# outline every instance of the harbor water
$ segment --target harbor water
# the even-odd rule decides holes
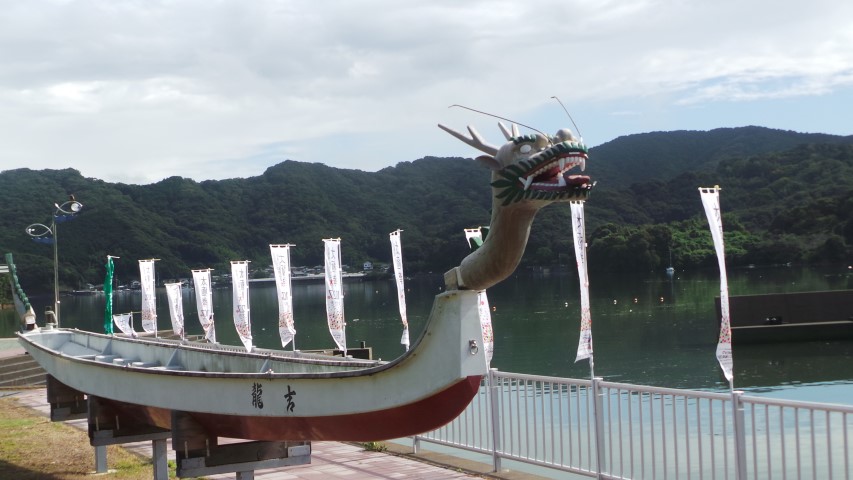
[[[610,381],[665,387],[724,391],[728,389],[714,356],[719,326],[713,299],[719,295],[719,276],[716,271],[635,274],[591,274],[590,285],[595,374]],[[495,353],[491,366],[502,371],[575,378],[589,378],[589,364],[585,361],[575,363],[580,317],[578,278],[573,268],[523,270],[488,291],[495,336]],[[734,345],[735,387],[753,394],[830,403],[853,404],[853,340]],[[352,348],[364,342],[373,349],[375,358],[390,360],[405,352],[399,342],[402,330],[394,280],[346,281],[344,287],[347,343]],[[853,288],[853,275],[846,269],[775,267],[728,271],[730,295],[849,289]],[[324,283],[294,281],[293,288],[297,349],[332,349],[334,345],[326,324]],[[249,287],[253,343],[264,348],[281,348],[277,326],[278,308],[274,282],[252,282]],[[414,276],[406,281],[407,310],[412,342],[422,331],[435,296],[443,290],[441,275]],[[104,295],[62,296],[61,301],[61,326],[103,333]],[[218,342],[241,345],[232,323],[230,286],[214,289],[213,301]],[[139,290],[115,292],[113,313],[139,312],[141,303]],[[183,289],[184,313],[188,334],[200,334],[193,289]],[[158,322],[160,329],[171,329],[165,290],[157,288]],[[18,324],[11,309],[0,310],[0,337],[13,336]],[[30,296],[42,324],[45,306],[52,303],[51,296]],[[134,314],[138,331],[140,314]]]

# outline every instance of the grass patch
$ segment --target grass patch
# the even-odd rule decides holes
[[[383,452],[387,451],[387,447],[384,443],[375,441],[367,442],[362,443],[363,448],[367,451],[378,452]]]
[[[0,401],[0,478],[22,480],[91,480],[95,467],[94,451],[85,432],[62,423],[55,423],[29,408],[20,405],[11,397],[2,397]],[[107,451],[108,467],[112,473],[100,475],[96,478],[127,480],[146,480],[153,477],[153,468],[150,461],[125,450],[119,446],[108,446]],[[173,467],[170,472],[170,478],[175,476]]]

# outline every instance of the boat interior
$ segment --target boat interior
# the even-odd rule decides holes
[[[299,374],[326,373],[359,370],[382,366],[388,362],[338,357],[306,352],[261,349],[255,348],[250,354],[242,347],[164,338],[133,338],[62,329],[28,333],[26,337],[33,343],[67,357],[119,366],[156,370],[216,373],[220,374],[239,373],[290,373]]]

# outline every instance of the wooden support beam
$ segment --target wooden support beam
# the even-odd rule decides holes
[[[88,406],[85,394],[74,389],[60,382],[51,375],[47,375],[46,379],[47,385],[47,400],[50,405],[50,419],[55,422],[62,421],[80,419],[87,417]]]
[[[91,445],[98,446],[129,443],[143,441],[165,440],[171,437],[171,431],[154,425],[148,422],[145,414],[146,410],[140,406],[107,400],[91,395],[88,400],[89,404],[88,413],[88,431]]]
[[[311,442],[277,441],[247,441],[220,445],[218,437],[204,429],[199,423],[195,421],[190,413],[173,411],[172,416],[172,447],[176,450],[177,477],[193,477],[213,475],[224,473],[237,473],[239,478],[253,478],[252,471],[286,466],[310,464]]]

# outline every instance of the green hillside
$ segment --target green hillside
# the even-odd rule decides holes
[[[594,148],[592,152],[596,161],[591,164],[591,173],[601,180],[599,187],[606,190],[625,188],[634,183],[655,180],[665,181],[682,173],[714,169],[721,160],[787,150],[802,144],[853,144],[853,136],[846,137],[824,134],[812,134],[750,126],[737,128],[721,128],[708,131],[686,131],[656,132],[623,136]]]
[[[323,238],[342,237],[343,262],[355,267],[368,260],[386,262],[390,259],[389,232],[403,228],[403,249],[407,272],[442,272],[458,263],[468,251],[461,229],[486,224],[489,219],[489,172],[471,159],[428,157],[371,173],[292,161],[281,162],[257,177],[201,182],[175,177],[148,185],[115,184],[84,177],[73,169],[37,171],[22,169],[0,172],[0,200],[5,208],[0,220],[0,250],[14,253],[26,290],[43,291],[52,289],[52,248],[32,242],[23,229],[32,222],[49,224],[54,202],[61,202],[72,193],[86,206],[74,221],[59,224],[60,283],[66,288],[102,283],[106,254],[117,255],[116,276],[127,280],[138,277],[138,258],[159,258],[157,270],[160,278],[189,277],[189,269],[210,267],[225,273],[230,260],[250,259],[254,268],[269,266],[269,243],[292,243],[294,265],[321,265]],[[748,127],[700,132],[661,132],[620,138],[592,150],[587,172],[599,182],[587,204],[587,228],[592,269],[657,270],[667,265],[670,248],[678,268],[713,265],[715,261],[697,187],[721,185],[729,264],[853,262],[853,146],[850,138]],[[535,222],[523,265],[574,264],[568,208],[564,205],[545,208]]]

